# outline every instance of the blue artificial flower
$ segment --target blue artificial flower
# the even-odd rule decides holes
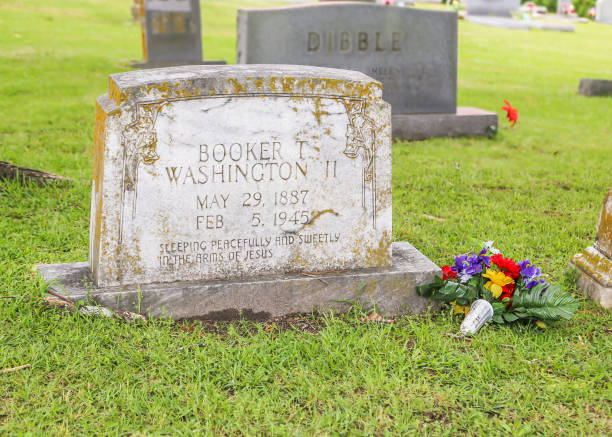
[[[469,281],[473,276],[482,272],[483,268],[483,264],[488,267],[490,266],[489,257],[485,256],[486,248],[477,255],[473,254],[469,255],[465,254],[455,257],[455,265],[451,269],[456,272],[458,277],[462,283]]]
[[[548,288],[549,284],[543,279],[537,280],[533,280],[533,279],[526,282],[526,287],[527,289],[531,289],[532,288],[538,284],[543,283],[541,284],[546,284],[545,288],[541,291],[545,291]]]
[[[479,254],[479,261],[485,265],[486,267],[490,267],[490,257],[488,256],[486,256],[487,251],[487,247],[483,247],[482,251]]]
[[[468,254],[464,254],[459,256],[455,257],[455,266],[452,267],[452,270],[458,273],[462,272],[464,268],[464,262],[467,263]]]
[[[528,265],[521,269],[520,273],[525,279],[530,278],[536,278],[541,276],[541,270],[537,267],[534,265]]]

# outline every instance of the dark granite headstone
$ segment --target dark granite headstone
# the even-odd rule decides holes
[[[457,106],[457,14],[453,12],[400,8],[363,3],[321,3],[315,4],[262,9],[243,9],[238,11],[238,43],[237,64],[291,64],[321,66],[354,70],[362,72],[380,81],[383,85],[384,99],[392,104],[393,114],[455,113]]]
[[[145,60],[151,62],[162,61],[201,62],[202,56],[200,9],[199,0],[145,0],[144,4],[145,10],[145,25],[143,39],[143,49],[145,53]]]
[[[226,61],[212,61],[206,62],[202,61],[202,44],[200,10],[200,0],[141,0],[141,4],[144,9],[144,15],[142,19],[142,39],[144,63],[133,64],[134,67],[161,67],[194,64],[224,64]]]
[[[612,96],[612,80],[600,79],[581,79],[579,85],[579,94],[586,96]]]

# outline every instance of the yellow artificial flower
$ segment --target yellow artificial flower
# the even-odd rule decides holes
[[[468,313],[470,308],[469,306],[464,306],[458,305],[457,306],[456,301],[451,302],[451,303],[453,306],[453,315],[460,314],[468,315],[466,314]]]
[[[484,286],[492,292],[493,297],[497,298],[501,295],[503,287],[510,284],[514,284],[514,280],[503,273],[487,269],[486,273],[481,276],[490,279]]]

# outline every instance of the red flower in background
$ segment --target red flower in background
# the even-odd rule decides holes
[[[496,254],[490,258],[490,261],[497,265],[501,272],[505,273],[508,276],[514,279],[518,278],[520,274],[520,267],[511,258],[509,259],[504,258],[501,254]]]
[[[445,281],[449,279],[450,278],[455,278],[457,277],[457,273],[451,269],[452,268],[446,265],[442,267],[443,279]]]
[[[506,100],[503,101],[507,105],[504,107],[502,107],[502,110],[506,111],[508,120],[511,124],[511,128],[515,126],[518,120],[518,111],[516,108],[512,107],[510,103]]]

